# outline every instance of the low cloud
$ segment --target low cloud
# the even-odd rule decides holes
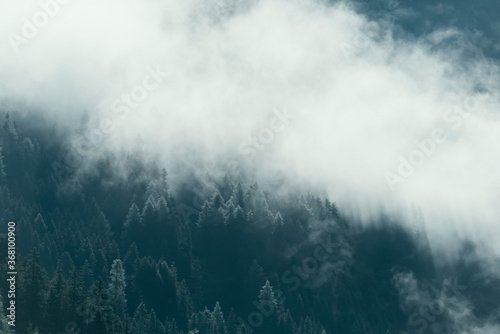
[[[384,14],[378,21],[370,21],[347,3],[339,2],[270,0],[266,1],[109,1],[105,2],[72,0],[65,4],[58,2],[60,10],[43,25],[33,16],[44,8],[36,1],[2,4],[0,23],[0,96],[3,109],[14,111],[19,118],[42,114],[67,132],[73,132],[70,142],[82,161],[91,161],[110,152],[142,152],[144,158],[158,158],[174,176],[186,167],[199,169],[215,159],[231,159],[239,162],[262,179],[282,174],[288,181],[325,191],[349,215],[368,223],[381,212],[392,213],[409,221],[410,207],[415,202],[424,212],[427,234],[433,248],[453,253],[457,240],[468,239],[481,243],[488,254],[499,255],[498,200],[500,185],[498,144],[500,135],[497,62],[483,56],[468,33],[449,27],[423,37],[395,37],[400,28],[393,26]],[[419,166],[392,190],[386,179],[387,171],[399,175],[401,157],[409,162],[412,152],[422,151],[418,144],[432,137],[436,129],[442,129],[447,136]],[[238,149],[241,144],[269,127],[276,111],[284,108],[295,116],[286,127],[250,156]],[[37,33],[29,38],[22,36],[27,21],[39,25]],[[151,68],[166,74],[154,89],[140,89],[154,83]],[[12,34],[16,34],[29,41],[13,47]],[[84,158],[77,150],[90,142],[92,148]],[[409,11],[400,5],[391,15]]]

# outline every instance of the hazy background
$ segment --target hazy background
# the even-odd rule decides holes
[[[0,16],[0,105],[20,120],[41,117],[56,124],[59,132],[68,134],[75,151],[89,135],[99,139],[88,155],[78,158],[78,165],[90,170],[94,160],[111,152],[143,153],[144,159],[158,159],[167,167],[173,181],[189,167],[201,175],[215,162],[226,161],[243,166],[263,180],[279,178],[282,192],[290,185],[299,184],[323,191],[340,205],[342,211],[368,224],[384,212],[407,218],[404,223],[410,226],[410,208],[413,203],[423,209],[432,248],[449,251],[451,258],[457,241],[468,238],[481,243],[486,254],[499,255],[499,224],[500,154],[498,148],[500,133],[497,47],[494,42],[500,28],[492,17],[483,16],[491,10],[481,7],[476,13],[463,5],[413,5],[407,2],[377,2],[377,7],[360,3],[313,1],[116,1],[69,1],[31,38],[16,51],[11,42],[13,33],[22,36],[23,17],[33,22],[33,15],[42,9],[37,1],[13,3],[2,0]],[[444,130],[446,138],[414,173],[392,191],[384,176],[386,172],[398,173],[401,156],[407,159],[418,146],[415,142],[431,138],[436,127]],[[170,73],[158,87],[149,92],[147,97],[127,113],[115,112],[113,102],[140,85],[148,74],[147,67]],[[293,115],[281,131],[273,133],[273,138],[253,154],[242,154],[241,146],[270,127],[277,109]],[[460,20],[469,11],[476,20]],[[99,129],[112,127],[105,135]],[[425,10],[435,16],[422,16]]]

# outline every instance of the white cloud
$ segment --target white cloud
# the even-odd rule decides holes
[[[421,40],[395,39],[387,22],[370,22],[342,3],[327,6],[316,1],[262,0],[240,10],[231,7],[221,11],[217,2],[177,1],[73,1],[65,5],[16,55],[6,35],[21,32],[23,16],[30,17],[39,9],[38,3],[1,3],[0,18],[0,77],[1,97],[26,104],[44,112],[66,128],[77,129],[83,108],[90,108],[90,130],[96,130],[103,119],[109,118],[116,129],[98,148],[132,148],[139,133],[143,141],[141,149],[160,157],[173,173],[180,162],[200,168],[195,156],[202,161],[223,156],[239,156],[238,145],[268,125],[275,108],[286,108],[297,117],[259,153],[254,165],[264,176],[284,171],[289,177],[324,190],[346,210],[368,219],[381,208],[393,213],[404,212],[413,201],[423,207],[430,239],[436,247],[449,247],[459,237],[484,241],[484,247],[497,248],[499,207],[496,203],[500,187],[498,143],[500,138],[498,112],[498,66],[482,58],[463,59],[460,48],[472,48],[465,34],[451,47],[439,42],[462,35],[457,29],[437,32]],[[384,172],[397,170],[400,156],[406,157],[417,148],[415,142],[429,137],[435,128],[444,128],[450,136],[393,194],[384,177]],[[115,101],[141,83],[147,74],[146,66],[158,66],[172,74],[136,108],[123,117],[109,109],[93,107]],[[455,129],[442,117],[449,108],[462,105],[465,99],[477,95],[479,84],[489,97]]]

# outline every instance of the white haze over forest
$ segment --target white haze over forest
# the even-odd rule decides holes
[[[201,170],[216,159],[237,159],[267,178],[271,175],[285,176],[287,184],[299,183],[323,191],[346,213],[368,223],[382,212],[408,218],[412,203],[422,207],[432,247],[448,249],[452,255],[456,241],[469,238],[481,244],[488,254],[499,255],[500,218],[500,156],[499,71],[497,62],[482,56],[474,44],[474,37],[453,27],[445,27],[423,37],[394,37],[398,28],[391,24],[391,17],[405,13],[404,7],[370,22],[353,4],[340,2],[266,0],[241,3],[237,1],[191,1],[74,0],[51,8],[54,15],[35,32],[25,26],[41,8],[37,1],[8,2],[9,11],[0,9],[0,97],[4,110],[12,110],[19,119],[41,114],[66,132],[77,134],[84,125],[87,132],[114,127],[83,162],[112,151],[140,151],[149,157],[158,157],[174,177],[187,165]],[[402,157],[408,160],[421,143],[436,136],[442,139],[411,176],[395,184],[393,192],[386,179],[387,171],[398,175]],[[123,94],[129,95],[144,82],[151,88],[146,98],[130,108],[119,101]],[[277,111],[293,114],[284,127],[274,119]],[[262,150],[251,149],[248,140],[260,134],[267,143],[257,143]],[[157,76],[158,83],[147,74],[156,69],[170,74]],[[73,135],[73,145],[78,146],[82,136]],[[271,122],[277,130],[268,138]],[[34,36],[24,38],[23,29]]]

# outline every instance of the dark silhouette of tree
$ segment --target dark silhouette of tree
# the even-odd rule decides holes
[[[54,138],[47,147],[47,139],[24,137],[8,114],[0,123],[0,214],[16,221],[17,272],[16,329],[19,333],[58,333],[66,330],[64,325],[76,323],[82,333],[137,334],[151,333],[168,334],[249,334],[241,322],[259,306],[274,310],[254,332],[281,334],[311,334],[401,331],[408,327],[407,305],[402,309],[400,292],[393,282],[398,272],[412,272],[418,280],[430,282],[452,272],[460,273],[471,280],[476,296],[467,295],[478,319],[493,319],[499,308],[500,280],[493,277],[486,283],[471,278],[486,276],[484,269],[488,267],[480,258],[473,246],[465,244],[458,262],[445,271],[436,266],[428,243],[400,228],[390,217],[382,216],[370,227],[351,229],[350,221],[343,216],[335,203],[314,194],[302,194],[293,190],[275,192],[270,185],[251,184],[248,176],[225,174],[222,179],[200,180],[198,176],[175,180],[176,188],[170,193],[166,170],[133,156],[123,159],[123,178],[116,175],[115,157],[104,157],[95,163],[93,173],[75,172],[65,159],[67,152]],[[0,270],[7,273],[7,243],[4,229],[0,236]],[[183,194],[208,195],[200,211],[191,207],[191,200]],[[314,270],[303,267],[326,253],[327,258]],[[10,283],[0,280],[0,296],[5,299]],[[5,318],[0,319],[0,333],[7,333]],[[0,316],[5,316],[7,300],[3,299]],[[415,227],[420,225],[424,213],[418,212]],[[442,316],[443,327],[450,319]]]
[[[141,214],[139,209],[135,203],[132,203],[129,210],[124,223],[124,233],[123,231],[124,237],[125,245],[129,245],[139,236],[141,232],[142,220]]]
[[[40,261],[38,253],[33,250],[24,263],[20,266],[19,271],[20,274],[18,279],[19,285],[19,297],[15,299],[18,304],[17,312],[18,322],[15,327],[22,331],[27,330],[28,323],[32,323],[35,327],[39,327],[43,322],[43,313],[39,310],[43,310],[47,297],[48,278],[44,270],[40,265]]]
[[[148,331],[151,327],[151,317],[145,306],[143,302],[141,302],[137,308],[134,314],[132,322],[132,333],[148,333]]]
[[[209,333],[212,334],[228,334],[228,333],[223,313],[220,306],[219,302],[216,302],[216,304],[211,314],[210,319],[210,326]]]
[[[47,330],[54,329],[63,329],[60,324],[62,320],[67,318],[68,309],[70,305],[68,289],[67,284],[62,274],[61,270],[57,270],[50,284],[50,288],[48,296],[46,312],[45,326],[47,327]]]
[[[112,325],[112,320],[113,316],[112,312],[112,308],[107,290],[104,287],[103,281],[99,280],[98,284],[93,286],[93,292],[91,308],[91,320],[88,326],[88,331],[92,333],[103,334],[110,332]]]
[[[6,175],[4,162],[4,158],[2,154],[2,146],[0,146],[0,184],[4,184],[5,183],[5,179],[7,175]]]
[[[244,192],[243,187],[240,181],[238,181],[234,189],[230,199],[232,201],[235,206],[240,206],[241,208],[245,208],[245,196]]]
[[[75,266],[70,254],[68,252],[64,252],[61,256],[57,264],[57,266],[56,270],[59,270],[64,277],[68,278],[71,273],[75,270]]]
[[[68,300],[69,304],[68,309],[68,319],[76,319],[81,316],[83,312],[83,308],[85,299],[85,295],[83,277],[81,270],[74,269],[68,282]]]
[[[5,312],[5,308],[7,308],[6,304],[4,309],[3,298],[1,294],[0,297],[0,332],[6,334],[13,334],[13,332],[12,327],[8,325],[8,320],[7,315]]]

